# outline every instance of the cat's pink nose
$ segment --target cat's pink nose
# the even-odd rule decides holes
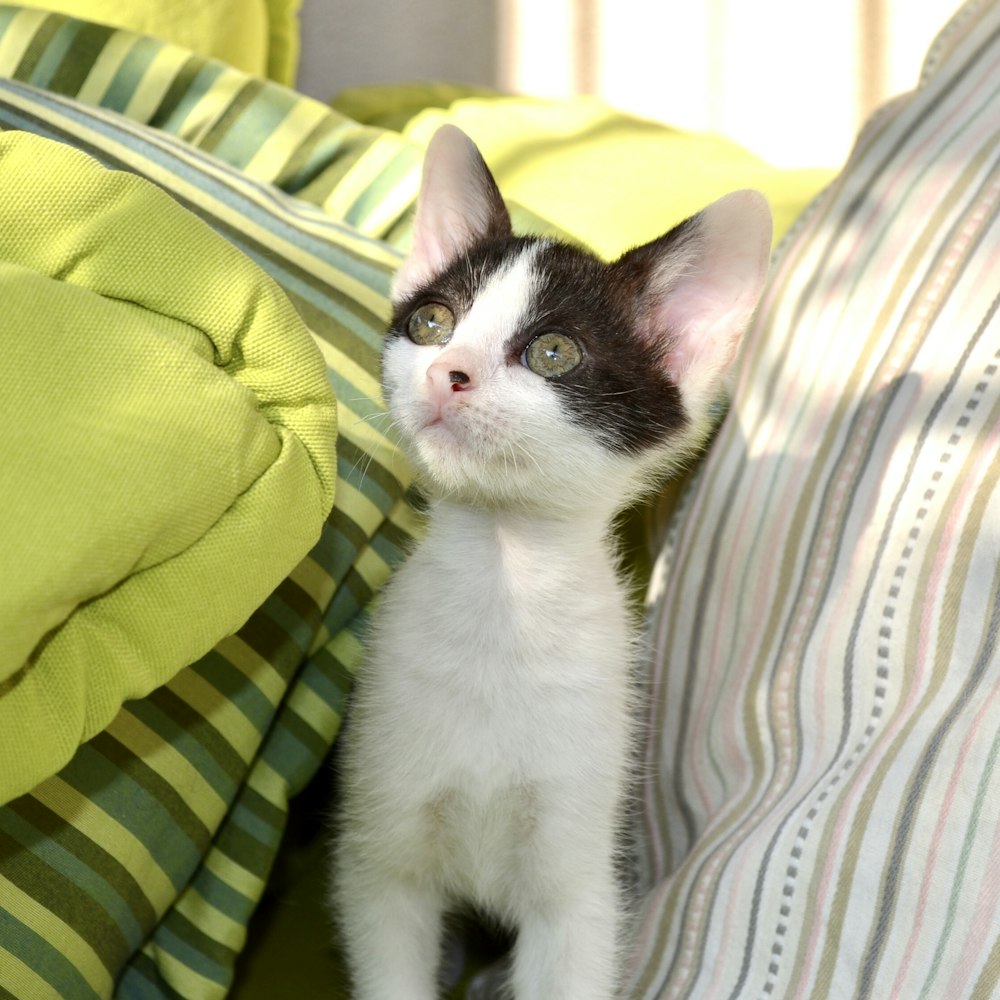
[[[474,379],[465,368],[457,366],[457,359],[447,359],[443,358],[430,366],[427,370],[427,377],[435,394],[464,391],[474,388],[476,384]]]

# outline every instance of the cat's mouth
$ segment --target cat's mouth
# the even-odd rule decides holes
[[[449,444],[453,447],[461,444],[464,437],[460,428],[456,426],[456,422],[443,412],[428,412],[418,428],[415,436],[418,442],[425,442],[435,445]]]
[[[418,429],[418,434],[430,431],[436,431],[441,430],[453,434],[453,429],[444,414],[431,412],[425,418]]]
[[[463,463],[484,458],[484,449],[490,452],[495,428],[483,425],[477,414],[470,412],[461,412],[451,407],[438,407],[429,406],[422,413],[413,435],[414,443],[425,459],[432,462]]]
[[[447,405],[435,405],[431,404],[426,406],[422,415],[418,433],[431,432],[443,432],[454,438],[458,439],[463,436],[462,418],[455,408]]]

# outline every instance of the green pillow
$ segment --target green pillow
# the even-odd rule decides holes
[[[378,353],[388,314],[388,289],[397,251],[204,151],[210,148],[300,192],[309,177],[322,187],[371,162],[355,141],[377,139],[312,101],[246,77],[235,91],[205,83],[239,77],[190,54],[181,64],[161,56],[148,65],[120,55],[146,48],[146,40],[107,31],[100,51],[73,49],[73,71],[52,72],[77,26],[53,15],[24,37],[20,15],[4,29],[5,8],[0,7],[0,73],[9,54],[27,83],[0,80],[0,129],[22,129],[78,148],[101,161],[150,179],[233,245],[213,267],[198,227],[189,227],[184,209],[173,208],[191,266],[165,251],[178,234],[152,225],[149,214],[134,227],[121,212],[114,231],[139,251],[114,279],[134,278],[134,264],[148,257],[134,231],[141,228],[156,260],[184,273],[185,281],[164,282],[166,299],[190,290],[183,319],[209,301],[246,302],[256,325],[276,308],[266,281],[250,303],[243,294],[244,254],[276,281],[306,325],[325,362],[325,378],[337,397],[335,501],[315,544],[237,630],[144,697],[126,701],[105,728],[81,745],[63,768],[0,808],[0,995],[83,997],[224,997],[232,987],[250,918],[270,882],[271,868],[285,833],[289,799],[307,784],[335,739],[366,629],[366,607],[408,545],[418,526],[406,498],[411,473],[393,446],[379,398]],[[295,528],[301,507],[294,495],[278,512],[262,505],[244,543],[247,550]],[[57,191],[76,185],[75,170],[54,178],[53,202],[24,222],[54,239],[74,223]],[[55,78],[61,83],[107,81],[108,112],[42,89]],[[126,108],[194,132],[193,119],[217,124],[196,134],[201,149],[112,112]],[[273,370],[295,375],[299,356],[297,320],[284,341],[274,338]],[[227,588],[224,567],[197,580],[201,604],[210,607]],[[90,175],[133,186],[136,180],[95,168],[91,159],[62,151]],[[306,393],[278,393],[289,410],[277,433],[290,426]],[[388,158],[401,166],[417,154],[400,143]],[[128,97],[152,92],[166,95],[159,109]],[[79,260],[91,253],[90,230],[79,228]],[[0,766],[15,761],[0,730]],[[30,169],[49,172],[49,158],[38,156]],[[115,198],[101,196],[101,211],[114,212]],[[310,138],[321,138],[316,161],[309,156]],[[15,55],[31,49],[33,70]],[[240,382],[249,370],[237,365],[230,371]],[[56,515],[73,516],[69,500]],[[228,443],[235,452],[243,450],[243,438]],[[121,671],[143,660],[130,656]],[[333,435],[321,435],[332,452]]]
[[[108,170],[78,151],[31,134],[0,133],[0,416],[5,442],[0,463],[0,637],[0,803],[27,790],[66,763],[78,745],[107,725],[125,700],[144,696],[238,628],[316,541],[334,495],[335,408],[320,353],[286,296],[256,265],[153,184],[125,172]]]
[[[493,170],[505,198],[604,255],[612,258],[630,247],[651,240],[726,192],[743,187],[757,188],[767,196],[774,216],[776,242],[782,237],[815,194],[832,178],[834,170],[814,168],[784,169],[769,164],[722,136],[683,131],[627,114],[596,98],[551,99],[493,94],[479,89],[432,83],[353,88],[339,93],[333,106],[359,121],[398,128],[404,136],[423,147],[443,122],[459,126],[476,141]]]

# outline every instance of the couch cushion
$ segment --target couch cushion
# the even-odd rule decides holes
[[[670,530],[651,595],[652,676],[642,813],[645,888],[638,941],[630,961],[630,997],[952,997],[997,995],[1000,916],[996,863],[1000,808],[1000,437],[1000,370],[997,264],[1000,249],[1000,3],[973,2],[960,11],[934,44],[919,88],[880,111],[861,133],[847,167],[809,211],[785,248],[747,342],[732,410]]]
[[[0,3],[0,76],[98,106],[186,141],[255,180],[266,182],[326,208],[328,215],[347,221],[366,235],[388,238],[398,225],[405,233],[419,181],[420,149],[397,134],[359,124],[319,102],[229,64],[156,37],[28,7]]]
[[[230,244],[151,183],[121,171],[112,171],[67,146],[23,132],[0,132],[0,346],[0,417],[6,442],[0,476],[5,515],[0,522],[0,684],[0,802],[27,790],[64,765],[78,745],[106,726],[125,700],[144,696],[239,627],[317,540],[335,491],[335,407],[321,356],[299,316],[275,283]]]
[[[244,72],[267,77],[284,84],[291,84],[295,77],[299,48],[298,0],[193,0],[177,0],[156,4],[135,0],[40,0],[20,17],[40,24],[61,22],[65,32],[73,36],[74,48],[89,48],[101,31],[100,26],[114,26],[169,43],[178,51],[183,48],[224,62]],[[43,11],[72,15],[69,19],[47,17]],[[146,46],[146,55],[151,57],[157,46]]]
[[[432,83],[359,87],[344,90],[335,97],[333,107],[361,122],[395,128],[422,147],[445,121],[461,128],[478,144],[505,195],[609,259],[658,236],[730,190],[749,187],[761,190],[769,200],[774,218],[774,238],[777,243],[803,209],[836,171],[823,168],[782,169],[772,166],[724,137],[681,130],[625,113],[594,97],[545,99],[488,92],[481,88]]]
[[[160,426],[180,369],[190,373],[194,401],[173,409],[195,428],[216,402],[223,411],[209,452],[194,450],[196,468],[234,484],[250,480],[225,517],[263,480],[253,469],[269,470],[294,450],[274,418],[284,405],[296,416],[295,379],[316,378],[337,397],[336,454],[328,425],[321,437],[337,476],[334,503],[315,544],[234,633],[144,697],[131,699],[58,771],[0,809],[0,992],[21,996],[224,996],[230,987],[250,916],[260,900],[285,827],[289,797],[313,776],[334,740],[360,651],[367,607],[416,529],[406,496],[410,473],[387,436],[378,383],[379,348],[388,313],[388,283],[399,254],[304,202],[297,201],[177,139],[103,111],[17,83],[0,80],[0,129],[20,129],[59,143],[60,158],[110,184],[100,199],[112,234],[102,242],[67,225],[59,274],[85,275],[96,250],[132,249],[99,303],[114,325],[90,324],[95,356],[74,340],[72,358],[103,382],[95,357],[117,374],[123,359],[106,341],[129,332],[144,299],[125,286],[167,261],[182,280],[163,286],[184,300],[184,310],[143,330],[141,358],[125,358],[144,379],[165,367],[161,397],[145,393],[134,418],[113,422],[131,432]],[[177,599],[197,606],[193,619],[176,624],[179,643],[219,599],[227,578],[296,529],[298,505],[317,506],[307,494],[249,520],[230,567],[189,577],[191,592]],[[176,490],[195,511],[176,520],[187,530],[207,505],[176,453],[156,454],[148,460],[176,473]],[[39,307],[74,333],[56,298],[75,307],[94,291],[80,283],[52,293],[54,275],[35,268],[31,279],[49,288]],[[133,495],[107,497],[113,516],[142,524],[165,497],[149,496],[141,479]],[[234,331],[245,335],[258,325],[278,338],[269,351],[226,352]],[[255,361],[268,361],[277,378],[250,406],[248,386],[227,383],[252,374]],[[125,649],[111,669],[129,679],[149,672],[146,646]],[[141,192],[174,220],[165,232],[132,209]],[[225,316],[229,340],[211,339],[199,317],[212,312]],[[244,295],[246,269],[269,274],[254,294]],[[36,224],[64,225],[70,220],[46,207]],[[158,253],[176,237],[191,259]],[[157,536],[149,549],[163,556],[166,536]],[[98,393],[94,413],[114,407]],[[78,515],[69,502],[58,507],[67,520]],[[210,236],[216,256],[197,251]],[[104,467],[115,482],[129,470]],[[243,135],[259,140],[260,133],[245,123]],[[73,191],[73,171],[58,176]],[[0,714],[11,691],[0,691]],[[56,407],[70,421],[74,407]],[[16,139],[46,149],[50,142]],[[287,322],[269,323],[277,310]]]

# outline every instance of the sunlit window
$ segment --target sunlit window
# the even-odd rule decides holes
[[[957,6],[957,0],[857,0],[853,3],[842,0],[705,0],[689,3],[642,0],[501,0],[499,76],[501,86],[518,92],[550,97],[592,92],[620,108],[679,127],[724,133],[777,165],[837,165],[843,160],[862,121],[887,97],[911,88],[919,77],[921,61],[932,38]]]

